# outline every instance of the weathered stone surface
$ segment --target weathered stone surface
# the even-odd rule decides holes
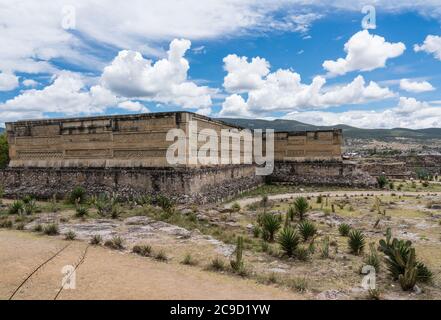
[[[115,193],[121,198],[128,199],[143,195],[156,195],[161,194],[166,195],[180,203],[210,203],[227,199],[241,192],[257,186],[263,182],[263,177],[255,175],[255,167],[251,165],[232,165],[227,167],[209,168],[73,168],[59,168],[55,169],[43,168],[9,168],[0,172],[0,185],[4,186],[6,197],[20,197],[31,194],[38,198],[48,199],[54,194],[60,198],[64,196],[77,186],[83,186],[90,195],[104,193],[110,194]]]
[[[304,161],[300,162],[294,161],[276,161],[273,174],[268,177],[268,181],[275,182],[288,183],[306,185],[334,185],[360,187],[371,187],[376,185],[376,180],[365,172],[359,169],[357,165],[348,162],[336,161]]]

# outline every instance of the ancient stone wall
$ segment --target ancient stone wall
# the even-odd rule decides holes
[[[153,195],[162,194],[174,199],[178,202],[193,203],[205,203],[214,202],[229,198],[238,193],[257,186],[265,181],[263,177],[255,175],[255,167],[251,165],[233,165],[224,167],[208,168],[124,168],[59,168],[55,169],[43,168],[9,168],[0,172],[0,185],[4,186],[5,195],[9,197],[21,197],[25,195],[32,195],[38,198],[51,198],[54,194],[63,199],[75,186],[82,186],[87,189],[89,194],[116,193],[121,197],[127,199],[141,195]]]
[[[170,129],[181,129],[186,135],[188,140],[190,136],[196,139],[196,149],[204,143],[200,138],[207,138],[208,134],[204,134],[204,129],[211,129],[219,135],[222,129],[240,129],[221,122],[196,114],[185,112],[170,112],[168,113],[154,113],[134,115],[107,116],[83,118],[38,120],[6,123],[6,127],[10,149],[10,167],[76,167],[159,167],[172,166],[167,162],[166,155],[167,150],[174,141],[167,141],[166,136]],[[190,121],[197,124],[196,132],[192,135],[189,127]],[[197,167],[201,164],[188,162],[180,166]],[[188,155],[190,145],[187,140],[186,145]],[[200,136],[199,142],[195,136],[197,132]],[[218,143],[220,151],[221,142],[220,138]]]
[[[308,185],[331,186],[364,187],[372,187],[376,185],[376,181],[370,175],[363,171],[354,163],[338,161],[305,161],[301,162],[289,161],[276,161],[273,174],[267,178],[271,182],[297,184]]]
[[[277,161],[283,161],[328,160],[341,160],[342,132],[341,130],[329,130],[325,131],[316,131],[294,132],[276,132],[274,145],[275,159]]]

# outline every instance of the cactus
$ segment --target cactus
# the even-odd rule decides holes
[[[237,244],[235,252],[236,257],[235,260],[231,260],[230,263],[233,270],[237,272],[241,272],[244,268],[243,257],[243,237],[239,236],[237,239]]]
[[[417,271],[418,273],[417,265],[415,259],[415,249],[411,247],[410,251],[404,271],[404,273],[399,275],[399,281],[401,286],[404,291],[408,291],[413,289],[416,283],[417,279]]]
[[[423,282],[430,282],[434,275],[424,263],[417,261],[412,262],[412,260],[408,266],[409,260],[415,259],[415,250],[412,246],[412,242],[410,241],[399,240],[395,238],[392,239],[391,229],[388,227],[386,234],[386,238],[379,241],[380,246],[379,249],[384,253],[387,267],[391,275],[394,280],[400,280],[401,284],[400,276],[402,276],[404,283],[410,283],[411,277],[412,275],[411,270],[408,270],[411,265],[416,271],[416,281]]]

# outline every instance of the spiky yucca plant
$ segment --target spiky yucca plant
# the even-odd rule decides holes
[[[304,220],[304,219],[309,208],[309,204],[306,198],[302,197],[300,197],[295,200],[294,205],[295,211],[300,220]]]
[[[281,248],[286,255],[290,257],[294,255],[295,250],[297,249],[298,245],[300,242],[300,238],[297,232],[293,227],[289,226],[288,226],[283,229],[279,235],[277,240],[281,247]]]
[[[360,230],[351,230],[349,234],[348,245],[352,254],[358,255],[362,253],[365,245],[365,238],[363,234]]]
[[[88,215],[88,208],[84,206],[77,204],[76,209],[76,216],[82,218],[83,218]]]
[[[275,215],[268,213],[264,213],[261,219],[263,231],[263,235],[264,239],[270,242],[273,242],[275,233],[280,229],[281,225],[281,218],[279,215]]]
[[[340,235],[345,237],[348,236],[349,233],[351,229],[350,225],[346,224],[347,223],[344,223],[340,224],[340,225],[338,229]]]
[[[305,220],[306,221],[303,221],[298,224],[298,228],[302,237],[304,241],[306,241],[311,238],[317,233],[317,229],[314,224],[313,222]]]
[[[9,207],[8,213],[11,214],[22,214],[24,211],[24,205],[23,201],[19,200],[17,200],[13,202]]]
[[[75,204],[76,202],[83,203],[85,202],[86,198],[86,190],[82,187],[80,186],[76,186],[71,192],[69,196],[69,201],[71,204]]]

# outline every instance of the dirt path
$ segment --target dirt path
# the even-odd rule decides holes
[[[441,192],[432,192],[428,191],[424,192],[407,192],[372,190],[360,190],[356,191],[340,191],[318,192],[307,192],[289,193],[273,195],[268,196],[269,200],[277,200],[294,198],[299,197],[316,197],[320,195],[324,196],[329,195],[330,197],[343,196],[347,195],[350,196],[359,196],[368,194],[373,195],[390,195],[394,194],[400,196],[410,196],[425,195],[429,194],[434,195],[441,196]],[[227,208],[231,207],[234,202],[239,203],[241,207],[260,201],[261,201],[262,197],[251,197],[237,200],[233,202],[228,203],[224,206]]]
[[[90,246],[82,262],[78,267],[76,273],[76,289],[62,290],[59,294],[58,299],[299,299],[303,297],[290,291],[268,286],[260,285],[252,281],[202,270],[198,268],[185,266],[174,263],[163,263],[140,257],[131,254],[114,251],[101,247]],[[67,248],[56,254],[70,242],[21,231],[9,231],[1,230],[0,235],[0,264],[2,268],[0,275],[0,299],[9,299],[18,286],[39,266],[52,257],[53,258],[32,275],[14,295],[13,299],[54,299],[60,290],[63,277],[62,268],[67,265],[76,266],[84,255],[87,243],[79,241],[72,242]]]

